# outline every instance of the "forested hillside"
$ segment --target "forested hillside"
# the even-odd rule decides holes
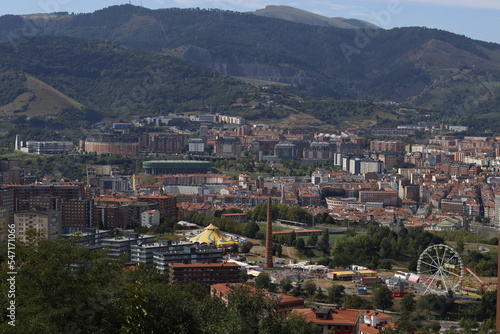
[[[237,81],[222,77],[218,73],[234,76],[253,82],[287,84],[274,96],[282,100],[291,95],[299,96],[272,108],[258,109],[247,114],[250,118],[283,118],[294,113],[305,112],[324,122],[339,126],[372,126],[385,120],[385,125],[396,122],[433,120],[454,123],[466,123],[477,129],[494,128],[500,103],[500,45],[478,41],[444,31],[419,27],[391,29],[345,29],[304,24],[250,14],[218,10],[176,9],[151,10],[131,5],[120,5],[87,14],[54,13],[50,15],[0,16],[0,40],[5,42],[0,51],[0,67],[4,77],[13,78],[13,84],[0,93],[0,105],[26,89],[20,69],[45,82],[85,106],[87,110],[108,115],[127,114],[141,115],[209,109],[236,114],[250,110],[234,108],[238,96],[257,105],[267,101],[244,96],[251,89]],[[388,114],[386,108],[369,105],[375,100],[392,100],[418,111],[410,113]],[[351,103],[357,107],[340,113],[337,100],[343,105]],[[45,35],[74,37],[75,39],[50,39]],[[117,43],[91,41],[81,38],[111,40]],[[175,58],[197,63],[204,68],[190,65]],[[304,97],[309,99],[297,106]],[[135,51],[125,46],[146,51]]]
[[[444,31],[419,27],[384,30],[343,29],[309,25],[249,14],[217,10],[175,9],[151,10],[141,7],[123,5],[111,7],[88,14],[68,15],[63,13],[52,16],[48,20],[35,16],[22,17],[5,16],[0,19],[0,31],[4,41],[18,35],[24,40],[23,29],[30,23],[36,26],[37,35],[59,35],[108,39],[137,48],[149,51],[173,53],[216,69],[225,74],[263,79],[296,84],[301,89],[315,95],[349,98],[378,98],[404,101],[411,97],[418,96],[431,87],[434,79],[447,80],[454,75],[474,69],[473,78],[500,71],[500,45],[478,41]],[[467,77],[463,76],[461,81],[467,81]]]
[[[236,93],[253,92],[254,88],[237,80],[222,76],[202,68],[174,58],[135,50],[113,42],[63,37],[36,37],[20,45],[17,53],[7,44],[0,45],[0,61],[2,72],[0,79],[2,90],[0,105],[6,104],[26,89],[23,85],[27,74],[39,79],[84,105],[88,109],[110,117],[129,116],[143,116],[163,113],[202,110],[208,106],[213,105],[223,110],[236,101]],[[69,111],[71,118],[77,116]],[[22,116],[22,110],[17,115]]]

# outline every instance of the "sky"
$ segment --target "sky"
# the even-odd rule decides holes
[[[397,27],[417,26],[441,29],[482,41],[500,43],[500,0],[335,0],[331,1],[325,0],[275,0],[271,1],[259,0],[130,0],[130,3],[152,9],[177,7],[178,8],[215,8],[243,12],[261,9],[268,5],[285,5],[295,7],[329,17],[340,17],[361,19],[375,24],[385,29]],[[81,13],[87,13],[110,6],[129,3],[129,0],[24,0],[20,1],[5,1],[0,8],[0,15],[11,14],[25,14],[58,12]]]

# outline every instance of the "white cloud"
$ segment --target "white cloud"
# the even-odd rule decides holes
[[[483,9],[489,9],[500,10],[500,1],[496,0],[402,0],[401,3],[409,2],[410,3],[422,3],[441,6],[458,7],[463,7]]]

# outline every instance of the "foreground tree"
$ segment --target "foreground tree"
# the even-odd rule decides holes
[[[396,322],[396,326],[393,330],[387,330],[394,333],[408,334],[409,333],[435,334],[439,333],[440,327],[439,322],[435,321],[429,321],[429,314],[424,312],[414,312],[403,315]]]
[[[401,304],[401,311],[403,314],[407,314],[415,311],[416,307],[416,302],[413,294],[408,294],[403,296]]]
[[[334,283],[327,289],[328,297],[328,301],[331,303],[340,303],[342,300],[344,294],[345,288],[343,285],[339,285],[339,284]]]
[[[368,300],[364,299],[360,296],[357,294],[353,294],[346,296],[344,304],[345,308],[352,309],[366,309],[371,308],[371,304]]]
[[[271,284],[271,278],[269,274],[265,272],[261,272],[255,279],[255,286],[259,289],[269,289]]]
[[[57,240],[51,241],[40,239],[35,247],[16,243],[16,282],[15,286],[16,316],[15,328],[4,321],[0,323],[0,333],[38,334],[43,333],[158,333],[179,334],[198,333],[202,334],[251,333],[311,333],[311,326],[298,318],[288,321],[275,316],[275,299],[263,297],[262,293],[244,291],[231,297],[229,308],[218,299],[211,297],[204,286],[196,284],[169,284],[165,277],[154,270],[140,266],[133,270],[128,270],[122,263],[108,261],[107,254],[92,252],[79,246],[72,240]],[[10,276],[5,256],[0,256],[0,290],[9,291],[8,280]],[[4,293],[0,298],[1,317],[6,320],[9,301]]]
[[[373,304],[374,308],[378,309],[382,309],[384,311],[388,309],[393,306],[393,297],[391,296],[392,292],[391,291],[387,286],[383,285],[382,285],[379,290],[374,293],[373,300]]]
[[[288,277],[284,277],[280,282],[279,284],[282,291],[286,293],[290,291],[293,287],[291,278]]]
[[[307,281],[306,281],[304,285],[304,289],[307,295],[312,296],[315,294],[317,287],[316,283],[313,282],[315,281],[309,280]]]

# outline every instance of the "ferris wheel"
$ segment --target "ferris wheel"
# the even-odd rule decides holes
[[[461,258],[458,252],[448,245],[441,244],[437,244],[427,247],[421,254],[418,260],[417,267],[417,271],[420,278],[420,282],[427,286],[424,294],[428,292],[439,293],[445,293],[449,290],[455,291],[461,284],[464,274],[464,266]]]

